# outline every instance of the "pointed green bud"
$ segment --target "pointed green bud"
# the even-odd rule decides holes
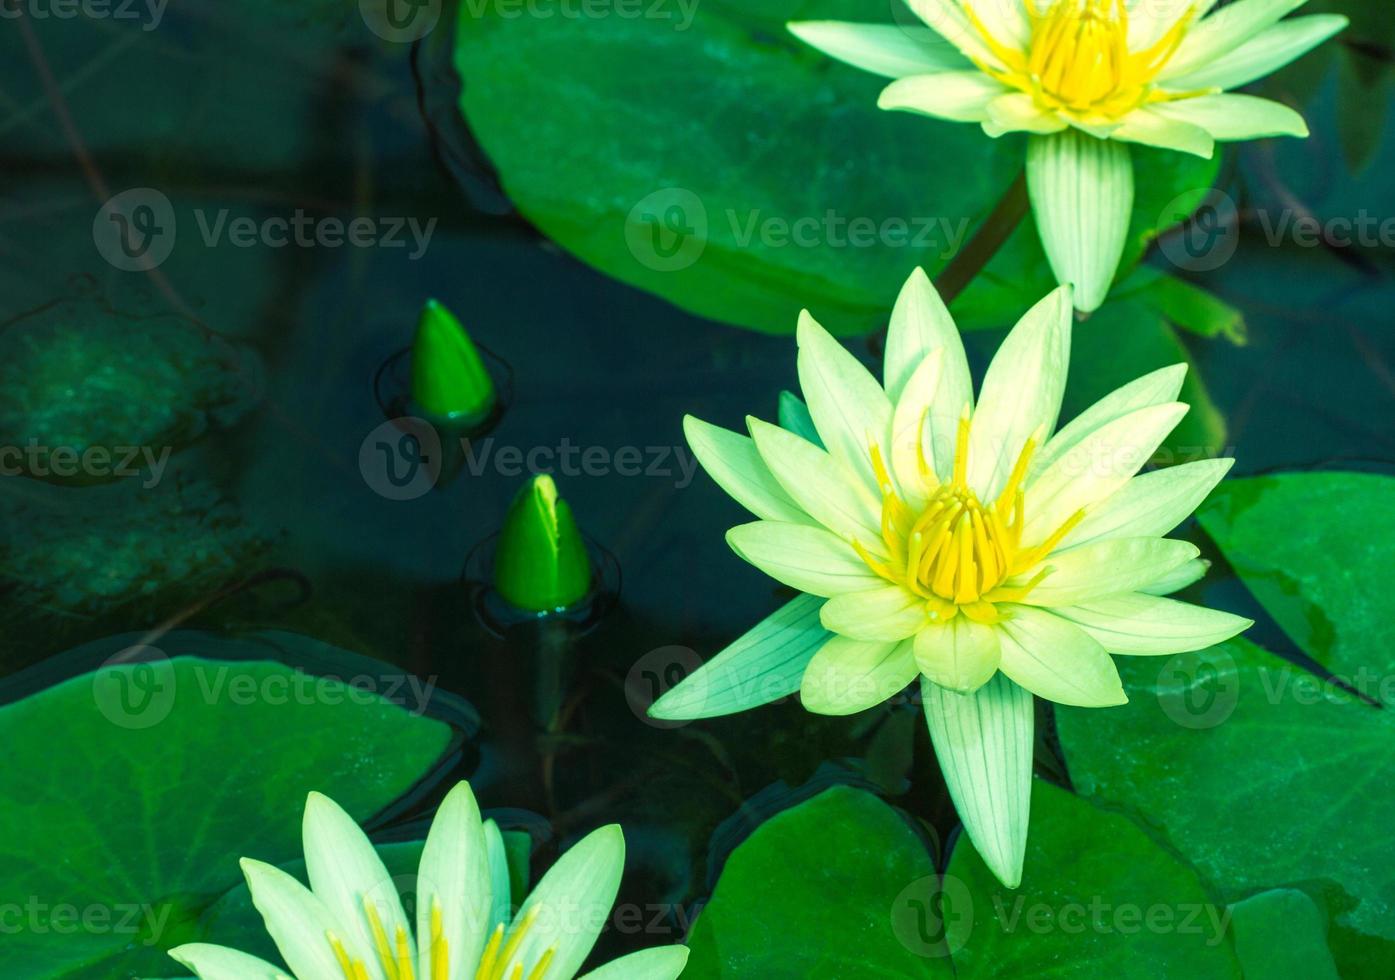
[[[431,298],[425,305],[420,318],[412,355],[412,396],[416,403],[432,416],[470,423],[484,420],[494,408],[497,393],[492,379],[475,345],[458,319],[443,305]]]
[[[591,564],[586,548],[568,505],[559,498],[553,478],[545,474],[535,477],[522,489],[512,502],[499,537],[494,564],[494,585],[502,597],[516,607],[538,613],[563,609],[581,600],[590,590],[592,578]]]

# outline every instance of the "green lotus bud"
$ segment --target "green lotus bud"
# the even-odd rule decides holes
[[[560,610],[580,601],[591,590],[592,570],[586,548],[568,505],[560,499],[553,479],[545,474],[534,477],[517,495],[509,508],[498,542],[494,565],[494,583],[499,594],[515,607],[538,613]]]
[[[412,396],[421,409],[433,416],[469,424],[484,420],[494,408],[496,396],[494,383],[475,345],[458,319],[443,305],[431,298],[422,310],[412,354]]]

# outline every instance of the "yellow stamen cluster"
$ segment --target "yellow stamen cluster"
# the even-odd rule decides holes
[[[531,927],[536,921],[542,910],[542,905],[534,905],[517,925],[505,944],[505,929],[502,923],[497,926],[487,945],[475,976],[475,980],[542,980],[555,955],[556,947],[548,948],[530,970],[526,970],[522,962],[513,961]]]
[[[877,555],[857,541],[853,546],[872,571],[924,599],[929,619],[946,623],[960,613],[977,622],[993,624],[1002,618],[995,603],[1021,601],[1040,580],[1041,575],[1016,587],[1005,587],[1003,583],[1040,563],[1084,515],[1078,512],[1050,537],[1034,547],[1022,546],[1025,502],[1025,481],[1036,442],[1027,441],[1004,488],[991,506],[982,505],[967,480],[970,415],[967,407],[959,423],[951,482],[941,485],[924,453],[924,425],[918,443],[920,475],[930,493],[927,504],[916,514],[898,493],[875,443],[871,449],[872,466],[883,494],[880,551]]]
[[[979,68],[1001,81],[1030,94],[1043,109],[1067,113],[1083,120],[1114,120],[1147,103],[1179,97],[1154,89],[1153,82],[1182,42],[1193,20],[1193,14],[1183,16],[1159,39],[1145,49],[1131,51],[1128,44],[1129,20],[1125,0],[1026,0],[1031,35],[1025,52],[996,38],[966,2],[964,6],[970,22],[1003,67],[979,64]]]

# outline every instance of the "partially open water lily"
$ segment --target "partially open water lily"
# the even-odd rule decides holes
[[[242,865],[253,900],[290,971],[234,949],[207,944],[186,944],[169,953],[204,980],[572,980],[588,957],[617,894],[624,863],[624,839],[617,825],[596,830],[564,854],[513,915],[503,838],[493,821],[483,822],[469,785],[461,782],[445,799],[431,826],[414,883],[416,911],[413,923],[404,910],[397,883],[352,818],[327,797],[311,793],[304,815],[304,849],[310,888],[277,867],[244,858]],[[587,980],[672,980],[681,974],[689,953],[684,946],[668,946],[628,955],[585,975]]]
[[[799,22],[788,25],[798,37],[837,59],[896,80],[881,93],[879,106],[981,125],[990,137],[1017,131],[1030,133],[1027,154],[1028,188],[1041,239],[1058,281],[1075,284],[1077,308],[1088,313],[1103,303],[1124,248],[1133,198],[1133,171],[1126,143],[1139,143],[1211,157],[1215,142],[1308,134],[1303,118],[1284,104],[1230,91],[1277,70],[1345,27],[1347,18],[1328,14],[1284,19],[1307,0],[1237,0],[1216,10],[1215,0],[906,0],[928,30],[881,23]]]
[[[685,428],[696,455],[718,484],[761,520],[731,529],[727,539],[737,554],[800,595],[658,700],[650,714],[671,721],[728,714],[799,692],[807,710],[832,715],[854,714],[897,694],[919,676],[932,741],[967,832],[993,871],[1010,887],[1019,883],[1026,837],[1033,742],[1033,694],[1068,705],[1104,707],[1127,701],[1110,654],[1169,654],[1205,648],[1248,628],[1250,620],[1163,597],[1198,579],[1205,569],[1193,544],[1162,537],[1184,520],[1231,467],[1229,459],[1206,459],[1137,475],[1188,409],[1177,400],[1186,366],[1162,368],[1111,393],[1057,431],[1069,357],[1072,317],[1069,286],[1054,291],[1024,316],[992,359],[976,402],[964,349],[949,312],[922,271],[907,282],[892,313],[882,384],[805,312],[798,326],[798,371],[808,418],[791,397],[781,405],[786,427],[749,418],[749,437],[689,417]]]

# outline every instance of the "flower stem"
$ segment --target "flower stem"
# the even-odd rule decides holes
[[[973,279],[990,261],[1016,229],[1030,208],[1024,169],[1016,178],[970,240],[959,251],[935,280],[935,286],[944,302],[948,305],[968,286]]]

